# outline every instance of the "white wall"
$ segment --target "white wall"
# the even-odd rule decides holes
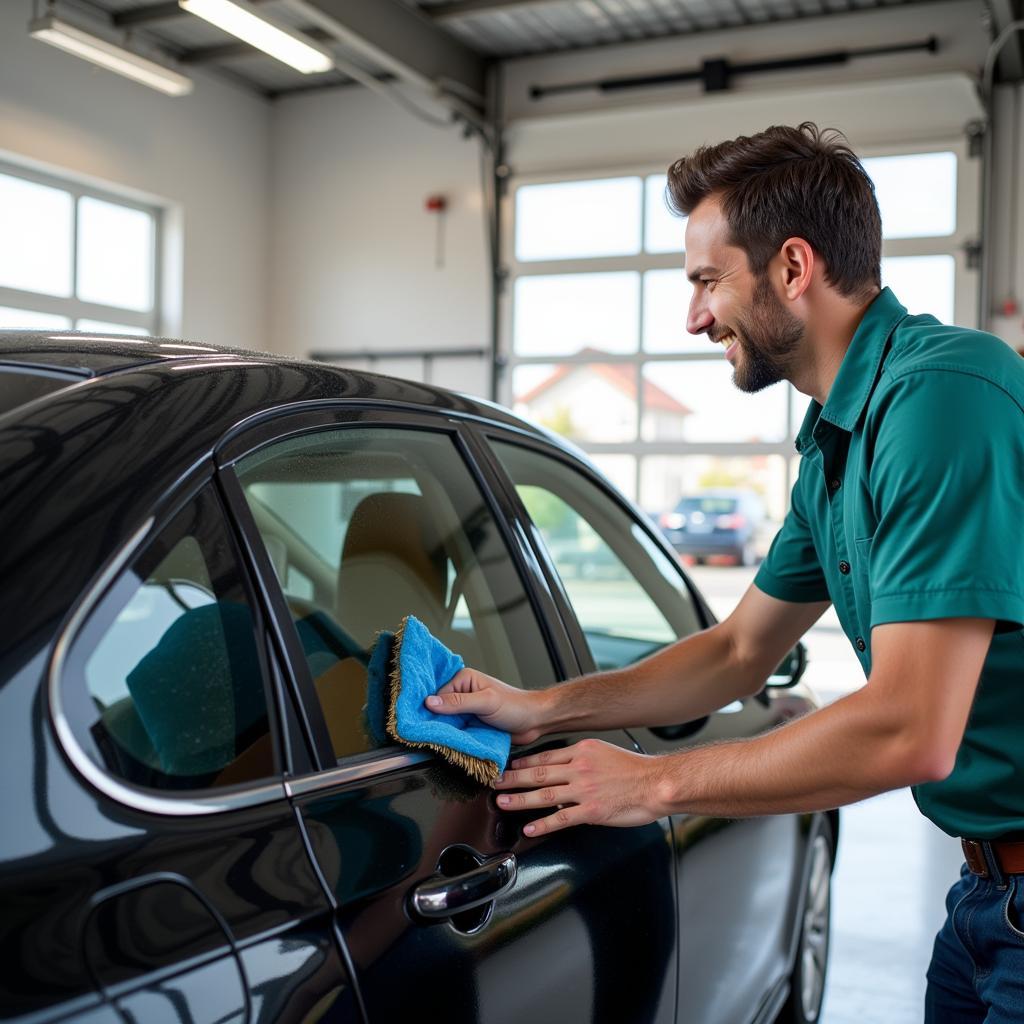
[[[267,316],[270,108],[264,101],[225,83],[197,75],[194,93],[174,100],[28,37],[29,3],[0,2],[0,155],[14,162],[22,162],[169,206],[163,332],[197,340],[259,348],[268,347]]]
[[[285,98],[275,105],[273,117],[272,294],[274,342],[279,351],[300,355],[317,350],[340,351],[488,347],[490,275],[482,204],[478,141],[464,138],[458,128],[427,125],[386,98],[364,89],[352,88]],[[486,359],[464,358],[437,362],[432,381],[457,389],[487,394],[489,369]],[[449,208],[443,216],[444,266],[434,266],[438,215],[425,211],[425,199],[434,193],[446,196]],[[422,363],[381,360],[376,369],[386,374],[421,376]]]

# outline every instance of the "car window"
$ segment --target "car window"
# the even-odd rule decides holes
[[[337,757],[360,753],[385,744],[381,723],[368,721],[367,662],[380,630],[394,631],[406,615],[413,614],[469,665],[521,687],[542,686],[553,682],[556,675],[526,593],[483,497],[449,435],[425,430],[355,426],[318,432],[272,444],[240,461],[235,469],[281,586],[309,667]]]
[[[706,516],[726,515],[736,511],[737,500],[732,498],[712,497],[683,498],[677,507],[678,512],[698,512]]]
[[[73,642],[65,690],[76,711],[73,717],[86,730],[86,752],[115,775],[137,785],[157,789],[186,790],[233,785],[271,776],[275,770],[264,682],[250,602],[243,584],[238,557],[213,486],[208,486],[181,511],[117,581]]]
[[[563,461],[515,444],[491,441],[494,448],[545,543],[579,621],[596,665],[602,669],[621,667],[701,628],[700,616],[679,571],[638,522],[602,488]]]

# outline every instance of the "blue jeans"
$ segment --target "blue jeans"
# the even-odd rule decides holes
[[[1024,874],[985,878],[969,873],[965,863],[960,878],[946,897],[947,919],[936,938],[931,963],[928,970],[925,1003],[925,1023],[930,1024],[1020,1024],[1024,1021]]]

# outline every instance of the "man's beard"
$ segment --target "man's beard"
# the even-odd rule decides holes
[[[756,281],[749,321],[737,318],[737,334],[742,357],[735,367],[733,378],[734,384],[744,392],[755,393],[786,378],[793,356],[804,336],[804,324],[786,310],[772,289],[765,275]]]

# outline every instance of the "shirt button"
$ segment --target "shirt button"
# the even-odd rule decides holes
[[[863,638],[857,637],[855,640],[855,645],[858,651],[863,652],[866,650],[866,644]]]
[[[849,574],[851,570],[851,566],[848,562],[844,560],[839,562],[838,568],[841,574],[845,575]]]
[[[841,481],[838,479],[832,479],[829,484],[829,488],[831,492],[835,492],[839,489],[841,485]]]

